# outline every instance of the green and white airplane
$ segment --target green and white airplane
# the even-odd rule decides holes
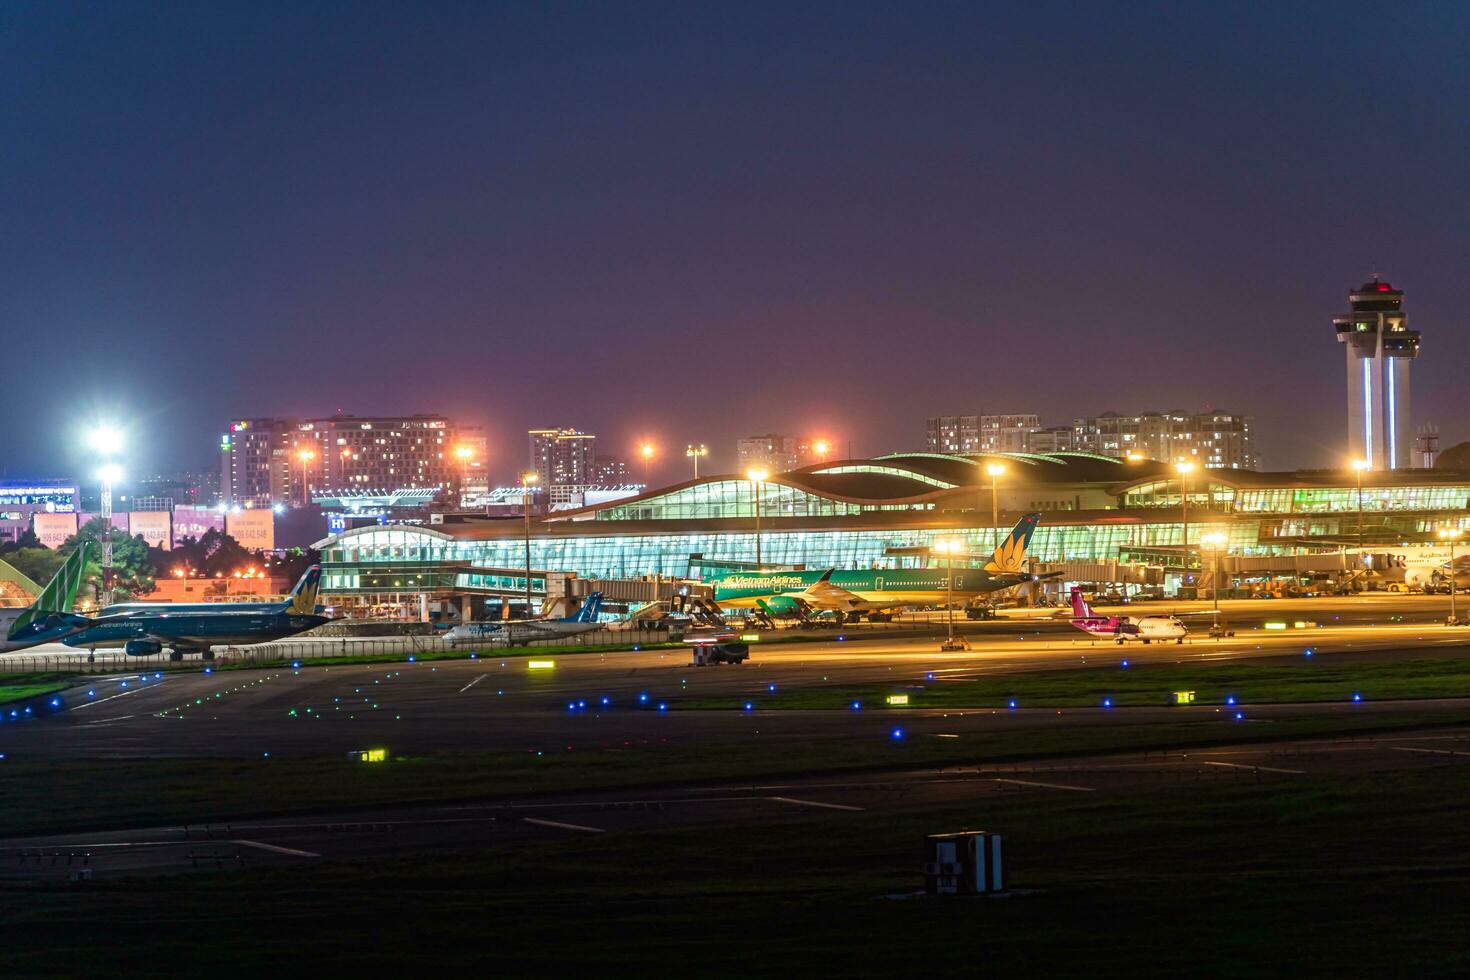
[[[0,652],[11,652],[63,639],[93,625],[93,620],[71,613],[84,574],[90,545],[84,540],[67,559],[31,605],[20,609],[0,609],[0,626],[4,631],[4,638],[0,642]]]
[[[967,600],[1020,584],[1028,578],[1025,569],[1026,552],[1039,520],[1039,513],[1025,514],[982,569],[914,569],[727,572],[712,580],[716,603],[724,609],[759,608],[774,617],[802,616],[829,611],[845,614],[870,614],[904,606],[927,605],[945,602],[947,591],[946,575],[953,574],[953,596]]]

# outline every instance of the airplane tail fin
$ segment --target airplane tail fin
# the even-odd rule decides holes
[[[592,623],[597,621],[603,598],[601,591],[589,593],[581,607],[572,619],[573,622],[584,623]]]
[[[1007,573],[1018,574],[1023,572],[1028,547],[1039,522],[1040,513],[1030,513],[1021,518],[1006,538],[995,551],[991,559],[985,566],[986,571],[994,573]]]
[[[39,620],[44,620],[55,614],[70,614],[83,577],[91,546],[91,542],[83,541],[65,561],[34,602],[21,612],[8,631],[7,638],[12,639]]]
[[[1093,618],[1093,614],[1088,604],[1083,596],[1081,588],[1074,586],[1071,591],[1071,599],[1074,618],[1081,619]]]
[[[315,615],[322,571],[320,565],[312,565],[292,589],[284,612],[293,615]]]

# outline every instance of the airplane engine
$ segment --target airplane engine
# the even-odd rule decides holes
[[[131,656],[150,656],[160,654],[162,650],[162,644],[158,641],[142,639],[127,640],[124,649],[125,654]]]
[[[765,607],[770,615],[782,617],[802,617],[805,613],[804,604],[797,599],[787,596],[774,596],[765,600]]]

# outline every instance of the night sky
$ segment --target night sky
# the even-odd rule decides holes
[[[1415,423],[1439,423],[1447,445],[1469,437],[1460,375],[1470,350],[1461,322],[1470,253],[1470,8],[1463,4],[832,3],[8,4],[0,8],[0,319],[5,361],[0,467],[9,478],[81,473],[74,432],[89,414],[107,411],[134,427],[128,470],[214,465],[217,436],[230,416],[444,411],[489,425],[492,467],[507,478],[523,461],[528,426],[570,425],[598,432],[603,451],[626,452],[645,434],[669,450],[654,477],[683,477],[685,442],[704,441],[731,467],[735,437],[768,431],[824,433],[861,455],[921,446],[926,414],[1035,411],[1052,425],[1092,412],[1211,407],[1253,413],[1267,468],[1336,464],[1345,444],[1344,362],[1329,321],[1373,270],[1406,290],[1410,325],[1425,332],[1413,374]]]

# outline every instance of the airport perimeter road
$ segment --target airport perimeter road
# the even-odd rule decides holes
[[[978,640],[969,652],[940,654],[934,639],[756,646],[746,666],[691,668],[683,650],[556,655],[552,670],[532,670],[524,657],[349,666],[304,664],[300,669],[197,671],[96,678],[61,695],[62,710],[0,726],[0,749],[13,757],[51,755],[80,757],[322,755],[382,744],[399,753],[478,749],[542,752],[762,739],[776,751],[810,737],[882,738],[898,726],[919,735],[1099,723],[1100,709],[992,711],[893,710],[874,703],[839,711],[768,710],[788,691],[864,685],[895,690],[954,679],[1027,670],[1116,666],[1124,656],[1135,664],[1300,656],[1308,645],[1322,658],[1372,650],[1401,651],[1404,657],[1460,655],[1470,634],[1441,628],[1394,626],[1255,632],[1232,640],[1118,648],[1110,642],[1042,637],[1021,632]],[[1105,713],[1102,724],[1128,724],[1186,717],[1216,718],[1216,708],[1132,708]],[[1396,711],[1394,703],[1252,709],[1252,717],[1268,717],[1273,712]],[[693,700],[726,704],[725,710],[681,710],[681,703]]]

